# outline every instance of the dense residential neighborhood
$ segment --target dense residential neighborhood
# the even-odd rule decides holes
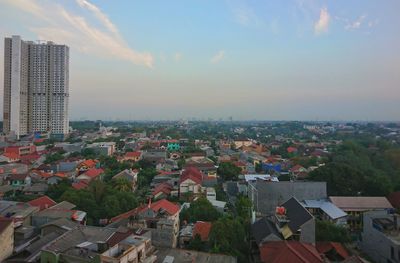
[[[393,123],[327,123],[275,122],[118,122],[108,123],[87,121],[71,123],[71,134],[63,141],[58,141],[43,132],[40,136],[28,136],[17,139],[2,135],[0,143],[1,154],[0,175],[0,215],[0,262],[173,262],[244,262],[399,262],[400,257],[398,210],[400,206],[400,125]]]

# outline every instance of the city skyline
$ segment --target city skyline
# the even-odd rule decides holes
[[[198,118],[227,119],[230,115],[236,120],[330,120],[400,121],[400,54],[396,51],[400,45],[400,18],[395,14],[400,5],[397,1],[355,1],[350,4],[328,1],[208,1],[200,3],[174,1],[157,3],[122,1],[118,2],[77,0],[73,1],[0,0],[0,34],[2,38],[13,35],[20,35],[24,39],[52,41],[70,46],[70,120],[88,119],[155,120]],[[0,54],[0,80],[3,84],[4,54]]]

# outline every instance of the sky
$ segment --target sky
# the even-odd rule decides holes
[[[232,116],[234,120],[325,120],[400,121],[400,0],[335,0],[330,1],[296,0],[167,0],[0,0],[0,37],[19,35],[25,40],[49,40],[70,46],[70,120],[92,119],[115,120],[171,120],[192,118],[203,119],[226,119]],[[0,82],[3,83],[3,52],[0,52]],[[0,41],[0,49],[4,50],[4,41]]]

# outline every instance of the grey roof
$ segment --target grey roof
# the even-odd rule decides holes
[[[75,170],[77,166],[77,162],[60,162],[58,166],[58,171],[60,172],[64,172],[71,171]]]
[[[133,181],[135,176],[133,172],[128,169],[126,169],[117,174],[112,177],[113,179],[120,178],[124,178],[130,181],[131,182]]]
[[[57,253],[61,253],[65,252],[70,249],[75,247],[75,246],[84,242],[90,242],[94,243],[99,242],[106,242],[116,231],[116,229],[106,227],[102,228],[103,227],[83,226],[79,226],[65,233],[50,244],[44,250],[52,251]]]
[[[265,217],[261,219],[252,224],[251,228],[252,234],[255,239],[257,244],[261,243],[263,239],[272,234],[282,239],[280,234],[275,225],[275,224],[266,217]]]
[[[63,201],[57,204],[52,207],[54,209],[64,209],[68,210],[72,209],[76,207],[77,206],[67,201]]]
[[[29,245],[26,249],[26,250],[32,254],[39,252],[43,246],[54,240],[61,235],[55,232],[52,232],[47,235],[42,237],[38,240]]]
[[[49,223],[42,225],[41,228],[51,225],[54,225],[64,229],[69,230],[74,228],[79,225],[79,224],[65,218],[61,218],[54,220],[49,222]]]
[[[293,233],[297,232],[303,224],[304,224],[310,220],[314,217],[309,213],[307,209],[304,208],[296,198],[292,197],[282,205],[282,206],[286,208],[286,214],[289,220],[290,220],[288,224],[289,227]]]
[[[347,216],[347,213],[346,213],[342,210],[332,203],[326,200],[304,200],[303,202],[303,206],[307,208],[318,208],[320,209],[331,218],[336,219]]]
[[[23,190],[23,192],[46,192],[48,189],[48,185],[46,184],[40,183],[36,183],[38,184],[34,184],[30,186],[25,186]]]

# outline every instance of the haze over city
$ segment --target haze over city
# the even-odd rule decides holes
[[[2,37],[20,35],[23,39],[52,41],[70,46],[70,119],[121,119],[125,120],[199,118],[227,118],[231,116],[236,120],[256,119],[267,120],[400,120],[400,52],[400,19],[397,13],[400,7],[400,2],[396,1],[297,1],[150,1],[22,0],[0,0],[0,33]],[[3,83],[3,52],[0,56],[0,82]],[[4,41],[0,42],[0,49],[4,50]]]

